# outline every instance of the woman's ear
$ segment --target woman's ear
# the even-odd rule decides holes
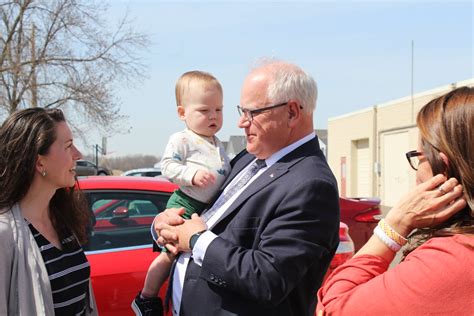
[[[36,171],[41,174],[45,171],[45,167],[43,161],[43,157],[42,155],[38,155],[36,160],[35,167]]]
[[[177,107],[177,111],[179,119],[184,121],[186,118],[185,114],[185,110],[184,106],[180,105],[178,106]]]
[[[449,170],[450,165],[449,164],[449,160],[447,156],[442,152],[439,153],[441,159],[444,163],[446,166],[446,170]]]

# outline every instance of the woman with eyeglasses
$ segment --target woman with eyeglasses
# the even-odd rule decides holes
[[[400,200],[379,223],[369,241],[347,263],[335,270],[318,292],[317,315],[425,315],[429,314],[452,315],[473,315],[474,311],[474,170],[474,87],[461,87],[427,103],[418,113],[417,122],[420,134],[418,149],[406,154],[411,166],[416,170],[417,186]],[[389,265],[397,253],[405,244],[403,261],[389,271]]]

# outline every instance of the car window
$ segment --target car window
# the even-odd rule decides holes
[[[86,162],[84,161],[76,161],[77,166],[85,166],[86,164]]]
[[[153,243],[150,232],[150,228],[155,216],[165,208],[170,195],[169,193],[151,193],[110,191],[104,192],[88,191],[86,194],[89,204],[91,213],[94,217],[94,224],[89,235],[89,241],[85,247],[88,251],[147,245]]]
[[[136,200],[129,203],[128,208],[129,210],[133,210],[136,214],[141,215],[151,215],[155,216],[158,212],[158,210],[155,204],[149,201],[145,200]]]
[[[150,177],[154,177],[162,174],[161,173],[160,171],[149,171],[151,172],[147,172],[146,171],[145,176]]]

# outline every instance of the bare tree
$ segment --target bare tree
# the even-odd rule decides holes
[[[130,19],[126,16],[112,29],[104,18],[109,7],[101,1],[65,0],[0,0],[0,112],[11,113],[21,108],[38,106],[48,108],[60,108],[67,113],[68,118],[76,123],[76,127],[85,124],[109,131],[121,118],[119,112],[120,106],[114,92],[119,83],[129,86],[144,75],[144,66],[136,53],[148,46],[148,37],[133,30]]]

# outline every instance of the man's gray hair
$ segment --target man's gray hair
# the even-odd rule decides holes
[[[307,73],[299,67],[284,61],[268,60],[262,60],[256,68],[255,70],[264,70],[269,73],[271,78],[269,84],[267,94],[267,98],[277,103],[292,100],[297,100],[303,108],[306,113],[313,113],[316,107],[317,93],[317,86],[315,80]]]

